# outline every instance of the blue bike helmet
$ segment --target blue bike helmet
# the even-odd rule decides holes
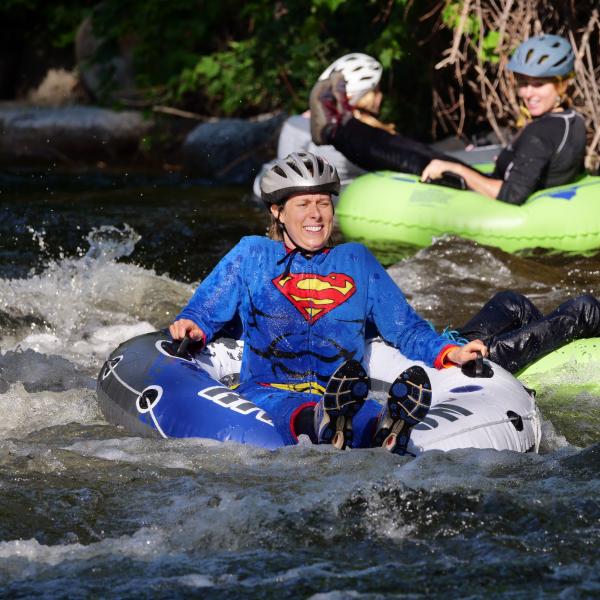
[[[572,74],[574,70],[574,53],[570,43],[564,37],[548,34],[542,34],[531,38],[522,43],[516,50],[508,63],[507,68],[515,73],[533,77],[547,78],[566,77]]]

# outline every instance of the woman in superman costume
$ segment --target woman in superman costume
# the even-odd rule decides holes
[[[173,339],[188,337],[205,343],[238,314],[242,322],[244,347],[238,392],[268,413],[284,439],[294,445],[302,432],[318,443],[333,443],[337,448],[381,445],[400,454],[405,452],[412,426],[425,417],[431,401],[430,382],[424,370],[415,365],[402,373],[391,386],[385,406],[368,399],[368,377],[361,363],[364,357],[367,325],[372,323],[386,341],[399,349],[406,356],[438,368],[462,364],[488,352],[482,341],[474,340],[461,347],[436,333],[414,310],[385,270],[362,244],[350,243],[330,245],[334,212],[331,195],[340,191],[338,173],[325,159],[309,153],[294,153],[272,165],[261,181],[262,196],[273,218],[269,237],[245,236],[201,283],[192,297],[170,328]]]

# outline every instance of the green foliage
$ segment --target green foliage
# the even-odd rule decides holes
[[[217,101],[222,111],[226,114],[239,113],[240,105],[247,97],[250,101],[248,107],[263,104],[266,93],[266,87],[262,86],[255,74],[251,57],[255,44],[253,39],[238,42],[231,41],[227,50],[215,53],[201,57],[193,68],[184,70],[179,77],[175,91],[176,98],[183,98],[188,94],[192,94],[202,87],[205,95]]]
[[[199,57],[193,67],[183,69],[176,85],[171,88],[173,101],[186,103],[192,98],[204,106],[204,112],[242,115],[284,108],[291,113],[306,110],[310,89],[324,68],[337,57],[348,52],[361,51],[377,57],[387,70],[384,88],[388,101],[383,105],[388,119],[404,117],[413,129],[429,119],[429,112],[423,109],[423,102],[413,103],[420,92],[425,99],[425,106],[429,105],[429,80],[428,57],[414,52],[418,34],[417,15],[405,15],[407,0],[393,2],[345,0],[300,0],[278,3],[262,0],[253,0],[246,3],[239,17],[248,26],[240,28],[242,35],[228,42],[225,48]],[[406,106],[404,76],[410,71],[412,94]],[[415,120],[415,109],[418,104],[421,115]]]
[[[463,6],[463,1],[451,2],[447,3],[442,12],[442,20],[447,27],[454,30],[459,27]],[[463,31],[467,34],[478,36],[480,29],[480,21],[472,14],[468,14],[463,27]]]
[[[313,3],[315,7],[319,8],[325,6],[331,13],[335,12],[338,7],[347,0],[315,0]]]
[[[204,2],[185,0],[171,0],[167,2],[159,0],[130,0],[126,2],[108,0],[96,6],[92,15],[94,32],[102,42],[97,58],[100,62],[108,60],[126,46],[133,48],[134,64],[138,85],[143,89],[162,88],[175,81],[183,69],[193,66],[200,53],[213,48],[212,31],[218,21],[224,18],[233,7],[233,2],[226,0],[219,2]]]
[[[61,48],[73,43],[77,27],[84,17],[91,9],[94,3],[74,0],[64,0],[58,3],[41,0],[3,0],[0,4],[0,25],[6,34],[10,35],[17,31],[27,40],[33,42],[41,38],[46,39],[52,47]]]
[[[501,41],[499,32],[495,31],[489,31],[483,39],[480,55],[480,59],[484,62],[488,62],[495,64],[499,62],[499,58],[498,50]]]
[[[66,47],[72,44],[77,27],[86,15],[91,14],[94,32],[100,43],[94,61],[107,64],[110,77],[112,59],[117,55],[131,53],[138,89],[149,102],[167,102],[203,114],[246,116],[266,111],[283,110],[293,112],[306,110],[309,92],[317,77],[328,64],[346,52],[362,51],[377,57],[386,69],[383,83],[386,117],[407,122],[408,127],[428,126],[429,84],[430,58],[418,50],[418,40],[428,33],[419,22],[417,10],[427,12],[438,0],[274,0],[171,0],[95,0],[60,0],[48,3],[41,0],[4,0],[0,7],[0,17],[10,16],[24,32],[32,21],[39,23],[34,35],[38,43]]]
[[[417,15],[405,13],[410,0],[297,0],[291,1],[249,0],[242,5],[234,0],[172,0],[168,3],[161,0],[104,0],[93,12],[94,31],[103,42],[96,59],[107,62],[127,40],[134,40],[134,65],[138,84],[149,96],[206,114],[246,116],[272,110],[302,111],[306,109],[309,91],[322,70],[337,57],[347,52],[362,51],[377,56],[388,71],[388,84],[395,82],[394,70],[406,71],[406,65],[399,66],[400,62],[408,60],[413,66],[411,89],[419,88],[426,96],[429,92],[429,70],[422,67],[426,60],[413,51],[418,33]],[[392,100],[386,104],[388,119],[403,115],[414,125],[412,105],[407,111],[393,102],[403,97],[403,89],[385,89]]]
[[[298,7],[280,15],[273,14],[272,3],[262,2],[247,3],[243,15],[254,23],[252,35],[228,42],[226,48],[198,58],[193,68],[184,69],[174,90],[174,98],[181,101],[191,94],[200,93],[211,112],[217,111],[226,114],[246,114],[283,107],[293,110],[305,110],[308,90],[328,59],[320,58],[326,56],[332,42],[329,38],[322,39],[320,19],[310,10],[301,18],[296,13]]]
[[[463,28],[464,35],[469,37],[473,49],[477,50],[481,41],[481,49],[478,53],[478,58],[483,62],[489,62],[495,65],[499,60],[498,49],[502,40],[499,37],[499,32],[495,31],[488,31],[480,41],[480,36],[484,33],[483,28],[479,18],[471,12],[466,16]],[[463,1],[452,1],[447,3],[442,11],[442,21],[449,29],[454,30],[458,29],[463,8]]]

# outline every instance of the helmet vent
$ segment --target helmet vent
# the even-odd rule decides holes
[[[383,69],[381,64],[373,57],[360,53],[352,53],[343,56],[332,63],[319,77],[320,81],[330,78],[333,73],[337,72],[341,73],[346,82],[346,91],[351,105],[353,106],[367,93],[376,88],[380,81]]]
[[[288,163],[288,164],[292,170],[296,172],[299,176],[302,176],[302,173],[299,168],[295,163]]]

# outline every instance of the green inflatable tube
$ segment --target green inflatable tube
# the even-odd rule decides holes
[[[370,173],[359,177],[342,192],[336,211],[340,228],[346,239],[362,241],[373,245],[389,243],[422,247],[430,245],[433,238],[446,234],[456,235],[511,252],[535,248],[586,254],[600,248],[600,177],[586,175],[573,183],[536,192],[520,207],[488,198],[475,192],[421,183],[418,176],[386,171]]]
[[[578,339],[541,358],[515,375],[527,387],[536,390],[536,399],[544,418],[550,421],[570,443],[583,446],[597,442],[600,428],[600,338]]]
[[[542,389],[558,383],[563,383],[573,389],[580,388],[594,391],[600,399],[600,338],[589,338],[576,340],[544,356],[520,371],[516,375],[524,384],[535,389]]]

